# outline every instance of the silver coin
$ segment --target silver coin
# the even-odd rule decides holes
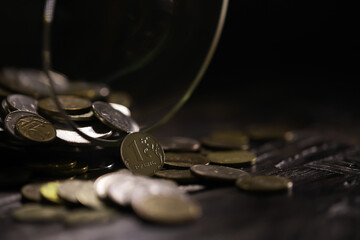
[[[74,204],[78,204],[79,203],[77,199],[76,193],[78,189],[80,189],[82,185],[85,181],[83,180],[70,179],[72,180],[67,180],[61,181],[58,187],[57,188],[57,193],[60,198],[66,201]]]
[[[50,95],[49,82],[48,78],[44,72],[40,70],[28,68],[4,68],[1,74],[0,81],[3,85],[14,91],[31,96],[37,97]],[[69,81],[65,75],[50,70],[50,75],[52,78],[54,84],[54,88],[57,93],[61,93],[67,90],[69,86]]]
[[[197,151],[199,150],[201,145],[199,141],[195,139],[187,137],[175,136],[171,136],[169,137],[159,137],[157,138],[162,147],[163,147],[164,151]]]
[[[127,177],[132,174],[129,170],[125,169],[122,169],[118,171],[105,174],[97,178],[94,183],[94,188],[97,195],[100,199],[104,199],[107,198],[107,193],[108,187],[114,182],[120,181],[118,182],[120,182]]]
[[[94,181],[85,181],[84,182],[77,190],[75,194],[78,202],[87,207],[94,209],[102,209],[106,208],[106,206],[104,202],[98,197],[95,191],[94,185]]]
[[[81,136],[75,131],[73,129],[69,129],[67,126],[61,125],[55,125],[56,133],[57,138],[58,138],[68,143],[75,145],[91,145],[91,142]],[[78,130],[93,138],[104,138],[108,137],[112,135],[112,130],[110,129],[105,126],[97,125],[92,125],[94,126],[89,126],[79,127]]]
[[[97,101],[92,104],[92,108],[94,112],[96,117],[105,124],[112,128],[122,132],[132,133],[133,132],[137,132],[140,130],[139,126],[131,117],[127,116],[121,112],[112,107],[109,103],[100,101]]]
[[[121,104],[115,103],[110,103],[112,102],[108,103],[115,109],[119,111],[125,115],[129,117],[131,116],[131,112],[130,112],[129,108]]]
[[[142,178],[140,178],[130,175],[129,177],[125,178],[120,182],[119,181],[115,182],[115,181],[110,184],[108,188],[108,197],[114,202],[121,206],[127,206],[131,203],[132,195],[137,186],[139,185]]]
[[[7,131],[13,136],[19,139],[25,139],[16,133],[16,123],[21,117],[28,116],[34,116],[39,117],[39,115],[28,111],[24,111],[16,110],[17,111],[10,112],[10,113],[6,115],[4,122],[4,126]]]
[[[20,94],[10,94],[12,95],[8,95],[6,99],[8,106],[13,110],[18,110],[34,112],[36,113],[37,111],[37,100],[32,97],[26,95]]]

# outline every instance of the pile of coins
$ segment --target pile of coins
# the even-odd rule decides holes
[[[69,82],[64,76],[52,72],[55,84],[56,96],[67,117],[78,124],[78,130],[95,139],[123,139],[117,147],[103,147],[95,145],[68,126],[54,99],[49,94],[46,78],[42,72],[31,69],[5,69],[0,77],[0,83],[4,88],[0,91],[2,95],[0,132],[2,140],[0,150],[12,153],[15,157],[13,162],[3,168],[1,187],[14,186],[21,186],[21,192],[25,203],[13,212],[14,218],[20,221],[61,221],[69,225],[78,225],[82,223],[106,222],[121,214],[123,210],[131,209],[136,215],[145,220],[162,224],[181,224],[201,218],[202,212],[200,204],[193,200],[189,194],[219,185],[230,184],[245,192],[272,192],[287,191],[292,188],[292,181],[279,176],[251,174],[251,168],[256,165],[257,156],[249,150],[251,133],[218,131],[200,140],[179,136],[160,137],[156,138],[147,133],[140,131],[140,127],[131,116],[130,108],[131,98],[123,93],[117,99],[106,86],[80,82]],[[254,138],[261,138],[259,132],[254,131]],[[266,138],[273,133],[269,132]]]

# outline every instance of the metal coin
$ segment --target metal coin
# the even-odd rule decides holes
[[[27,116],[31,116],[35,117],[39,116],[37,114],[26,111],[23,111],[18,110],[11,112],[8,114],[6,116],[4,120],[4,126],[7,131],[8,132],[13,136],[19,139],[24,139],[24,137],[20,136],[16,131],[16,124],[18,120],[22,117]]]
[[[47,200],[53,203],[60,204],[65,204],[65,202],[58,196],[57,192],[57,188],[60,184],[60,182],[58,181],[53,181],[51,182],[45,183],[45,184],[41,186],[40,191],[42,197]]]
[[[129,117],[131,116],[131,113],[128,107],[125,106],[117,103],[110,103],[112,102],[108,103],[115,109],[118,111],[119,111],[125,115]]]
[[[254,176],[245,176],[239,177],[236,181],[236,186],[241,189],[244,190],[249,191],[266,192],[279,191],[291,189],[293,185],[292,181],[286,178],[278,176],[262,175],[256,175]]]
[[[197,180],[196,176],[193,175],[191,171],[187,169],[185,170],[171,169],[167,169],[169,170],[161,170],[156,172],[155,175],[156,176],[161,178],[173,180],[179,183],[195,183]]]
[[[102,209],[106,208],[106,206],[102,200],[98,197],[96,191],[95,193],[94,181],[85,181],[84,182],[77,190],[75,194],[76,196],[77,201],[83,205],[84,206],[94,209]]]
[[[99,83],[83,81],[77,80],[79,81],[71,81],[69,84],[69,88],[67,92],[69,94],[81,97],[86,98],[92,101],[105,98],[109,96],[110,92],[109,86],[103,83]]]
[[[194,152],[199,150],[201,145],[199,141],[195,139],[187,137],[173,136],[169,136],[171,137],[159,137],[158,140],[161,145],[165,151]]]
[[[47,76],[43,71],[35,69],[27,68],[3,68],[0,79],[0,83],[13,91],[28,95],[37,98],[45,96],[50,96],[49,86],[50,88],[49,80]],[[54,84],[54,88],[57,93],[62,93],[68,89],[69,81],[66,76],[58,72],[50,71],[49,73],[52,79]]]
[[[50,205],[44,205],[36,203],[27,203],[15,209],[12,213],[12,217],[17,220],[19,221],[32,222],[42,222],[57,221],[62,220],[67,213],[67,212],[66,208],[62,206]]]
[[[87,99],[71,95],[56,95],[57,99],[58,99],[61,106],[68,114],[76,114],[74,115],[88,113],[91,109],[91,101]],[[55,115],[55,116],[59,114],[60,112],[53,98],[49,97],[47,97],[38,100],[38,110],[50,116]]]
[[[61,181],[57,188],[57,195],[62,199],[70,203],[74,204],[78,204],[76,193],[82,186],[82,184],[86,181],[82,180],[68,179],[70,180],[67,180]]]
[[[32,97],[26,95],[20,94],[10,94],[12,95],[8,95],[6,99],[8,105],[11,110],[18,110],[34,112],[36,113],[37,109],[37,100]]]
[[[202,138],[201,142],[203,146],[210,148],[223,149],[238,149],[247,150],[249,147],[249,137],[243,133],[242,132],[234,131],[217,131],[219,132],[214,132],[211,136]]]
[[[49,142],[55,139],[56,135],[56,132],[54,127],[52,123],[47,120],[46,119],[39,116],[21,116],[16,122],[16,131],[23,137],[29,140],[36,142]]]
[[[74,168],[62,169],[55,169],[47,171],[46,175],[47,174],[51,176],[60,177],[69,177],[78,175],[86,173],[88,170],[88,166],[86,163],[82,162],[77,162],[76,166],[72,167]]]
[[[238,179],[240,177],[248,175],[248,173],[242,170],[225,166],[217,165],[195,165],[190,168],[191,172],[195,175],[202,178],[203,179],[211,180],[230,181],[234,181]]]
[[[116,213],[114,210],[108,209],[95,210],[91,209],[75,209],[71,211],[70,211],[64,216],[63,221],[64,224],[69,227],[74,227],[82,225],[97,224],[102,223],[106,223],[115,218],[116,217]]]
[[[127,116],[121,112],[112,107],[109,103],[100,101],[97,101],[92,104],[93,113],[94,112],[96,117],[105,124],[109,126],[110,128],[115,129],[119,131],[128,133],[137,132],[140,130],[139,126],[131,117]]]
[[[183,191],[187,193],[198,192],[206,189],[206,186],[198,184],[191,184],[187,185],[179,185],[178,188],[182,191]]]
[[[195,202],[187,198],[177,196],[169,195],[152,195],[136,201],[132,202],[132,207],[137,215],[143,219],[152,222],[163,224],[181,224],[190,222],[198,219],[201,217],[202,213],[201,207]]]
[[[97,178],[94,183],[94,188],[96,193],[99,198],[104,199],[107,197],[107,190],[111,183],[118,181],[120,182],[128,176],[133,174],[128,170],[126,169],[121,169],[121,170],[105,174]]]
[[[131,203],[132,195],[136,189],[136,188],[140,183],[140,181],[144,181],[144,178],[141,178],[134,175],[129,175],[129,177],[125,178],[121,181],[117,181],[110,184],[108,188],[108,197],[114,202],[121,206],[127,206]]]
[[[40,188],[46,183],[40,182],[36,183],[31,183],[27,184],[22,187],[21,188],[21,193],[24,198],[31,201],[36,202],[41,202],[42,198],[40,191]]]
[[[284,139],[285,135],[288,131],[292,130],[290,126],[283,125],[279,124],[253,124],[248,127],[248,133],[250,138],[254,140],[261,140],[280,139]]]
[[[165,158],[164,152],[161,146],[154,137],[147,133],[143,132],[135,132],[127,135],[123,140],[120,147],[120,153],[123,161],[126,167],[132,172],[137,174],[150,176],[163,167]]]
[[[254,164],[256,160],[256,156],[252,153],[248,151],[242,150],[233,150],[229,151],[222,151],[212,152],[208,154],[207,153],[207,157],[212,163],[228,165],[245,164]]]
[[[178,167],[188,168],[194,165],[199,164],[207,164],[211,161],[209,159],[201,154],[195,153],[171,153],[167,152],[169,153],[165,153],[165,164],[169,166]]]

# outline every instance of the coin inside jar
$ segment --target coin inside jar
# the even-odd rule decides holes
[[[69,114],[82,114],[87,113],[90,111],[91,107],[91,101],[85,98],[80,97],[71,95],[58,95],[56,96],[59,102],[61,107]],[[45,114],[50,115],[48,116],[55,115],[59,115],[60,111],[57,106],[53,98],[49,97],[47,97],[38,100],[38,109]]]

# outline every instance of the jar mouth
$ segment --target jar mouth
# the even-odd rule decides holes
[[[95,139],[80,131],[76,123],[67,117],[56,96],[55,86],[51,71],[58,71],[68,76],[70,81],[83,80],[93,83],[102,83],[108,85],[110,90],[116,92],[120,91],[130,95],[132,101],[130,106],[132,118],[139,123],[140,131],[149,132],[163,125],[172,118],[191,96],[203,77],[210,63],[219,41],[225,20],[229,0],[206,1],[195,1],[158,0],[150,4],[145,1],[121,1],[113,6],[107,5],[99,10],[103,15],[95,17],[94,24],[94,30],[88,27],[80,28],[88,18],[83,18],[95,13],[82,11],[75,6],[62,5],[54,0],[47,0],[44,10],[43,45],[42,59],[44,71],[48,79],[52,97],[68,125],[80,135],[95,145],[104,146],[118,146],[122,139]],[[104,27],[112,28],[105,31],[106,35],[87,41],[89,30],[95,36],[100,33],[95,31]],[[97,22],[110,13],[107,20],[118,23],[113,25],[108,23],[102,25]],[[76,26],[71,27],[71,19]],[[104,40],[101,45],[99,39]],[[79,43],[85,45],[79,47]]]

